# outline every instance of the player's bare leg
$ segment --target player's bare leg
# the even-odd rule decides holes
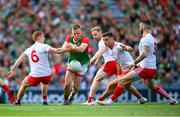
[[[115,89],[111,97],[111,98],[104,102],[100,101],[102,102],[98,102],[99,104],[104,105],[109,105],[113,103],[116,99],[116,98],[122,94],[126,85],[130,84],[136,81],[140,78],[134,71],[132,71],[130,72],[124,76],[118,78],[119,80],[118,79],[118,84]]]
[[[103,93],[98,99],[99,101],[103,101],[103,100],[111,95],[116,87],[118,83],[118,78],[115,79],[109,82],[107,87],[105,91]]]
[[[70,94],[71,90],[71,84],[74,78],[75,78],[75,74],[67,70],[66,73],[65,78],[64,91],[64,101],[61,103],[64,105],[68,105],[68,98]]]
[[[139,104],[143,104],[147,102],[147,99],[141,95],[135,87],[130,84],[126,84],[125,87],[125,89],[137,97],[138,101]]]
[[[177,103],[176,100],[175,100],[171,97],[170,97],[166,91],[160,86],[158,85],[154,85],[153,81],[150,79],[146,80],[145,81],[146,85],[147,83],[148,88],[150,88],[150,89],[155,91],[155,92],[159,94],[168,100],[169,104],[173,104],[172,105]]]
[[[28,82],[28,77],[26,77],[23,81],[18,91],[17,96],[17,102],[15,102],[15,105],[21,105],[21,100],[24,95],[26,90],[30,85]]]
[[[80,85],[83,77],[78,75],[76,75],[74,81],[73,89],[72,90],[70,94],[68,99],[70,104],[73,102],[74,96],[78,91]]]
[[[104,78],[97,74],[95,77],[91,86],[89,95],[88,99],[88,103],[91,103],[93,99],[92,99],[96,91],[100,84],[100,83]]]
[[[48,85],[41,83],[41,89],[43,102],[43,105],[48,105],[47,100],[47,91]]]
[[[110,82],[107,87],[105,91],[102,95],[103,96],[100,96],[98,100],[100,101],[104,101],[103,100],[111,95],[116,87],[118,83],[118,79],[118,78],[111,81]],[[138,102],[141,104],[145,103],[146,101],[147,103],[147,99],[142,96],[137,90],[135,87],[130,84],[126,84],[128,85],[125,85],[126,90],[127,90],[137,97],[138,98]]]
[[[4,85],[2,81],[0,81],[0,87],[2,87],[8,95],[9,99],[9,100],[11,104],[14,103],[15,99],[14,93],[5,83]]]

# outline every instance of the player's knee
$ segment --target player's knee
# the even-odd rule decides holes
[[[97,82],[99,82],[103,80],[103,79],[105,79],[100,76],[96,77],[94,80]]]
[[[124,86],[127,90],[131,85],[131,83],[124,83]]]
[[[122,86],[126,85],[125,84],[125,79],[122,78],[118,80],[118,84]]]
[[[25,88],[27,88],[29,85],[26,83],[22,83],[22,87]]]

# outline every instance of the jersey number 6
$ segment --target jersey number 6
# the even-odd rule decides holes
[[[36,51],[34,49],[31,54],[31,58],[33,62],[38,62],[39,61],[39,57],[36,55]]]

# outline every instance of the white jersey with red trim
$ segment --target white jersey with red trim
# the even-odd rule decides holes
[[[49,50],[51,47],[49,45],[36,42],[37,43],[35,43],[30,47],[25,50],[24,54],[27,55],[30,65],[30,70],[31,70],[29,74],[30,76],[35,77],[39,77],[48,76],[52,74],[51,69],[49,64],[48,55]]]
[[[144,36],[146,37],[141,38],[139,45],[139,53],[141,54],[143,51],[143,46],[148,46],[147,55],[140,63],[140,67],[145,68],[149,68],[154,69],[158,68],[156,66],[156,58],[155,53],[157,49],[157,42],[155,38],[149,33]]]
[[[112,51],[107,47],[106,46],[104,43],[103,39],[101,39],[98,44],[98,48],[102,48],[103,47],[104,48],[105,46],[106,49],[104,53],[103,52],[103,56],[105,63],[109,61],[111,61],[115,60],[112,55]]]
[[[115,42],[113,48],[112,49],[113,57],[117,60],[120,65],[122,70],[125,70],[126,65],[129,63],[133,62],[133,59],[129,52],[127,51],[122,50],[122,47],[121,47],[119,42]]]

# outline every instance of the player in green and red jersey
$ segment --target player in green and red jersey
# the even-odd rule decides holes
[[[67,36],[65,43],[64,42],[63,47],[65,47],[69,44],[71,44],[73,48],[71,50],[69,53],[68,62],[65,78],[64,91],[64,99],[62,103],[64,105],[70,105],[72,103],[74,95],[78,92],[78,89],[81,82],[84,74],[87,72],[88,68],[89,57],[88,52],[89,39],[85,36],[83,34],[81,27],[78,25],[73,25],[72,28],[72,34]],[[72,60],[76,60],[80,62],[82,67],[81,68],[78,72],[75,72],[69,69],[69,64]],[[73,83],[73,86],[71,90],[71,87],[71,83]]]

